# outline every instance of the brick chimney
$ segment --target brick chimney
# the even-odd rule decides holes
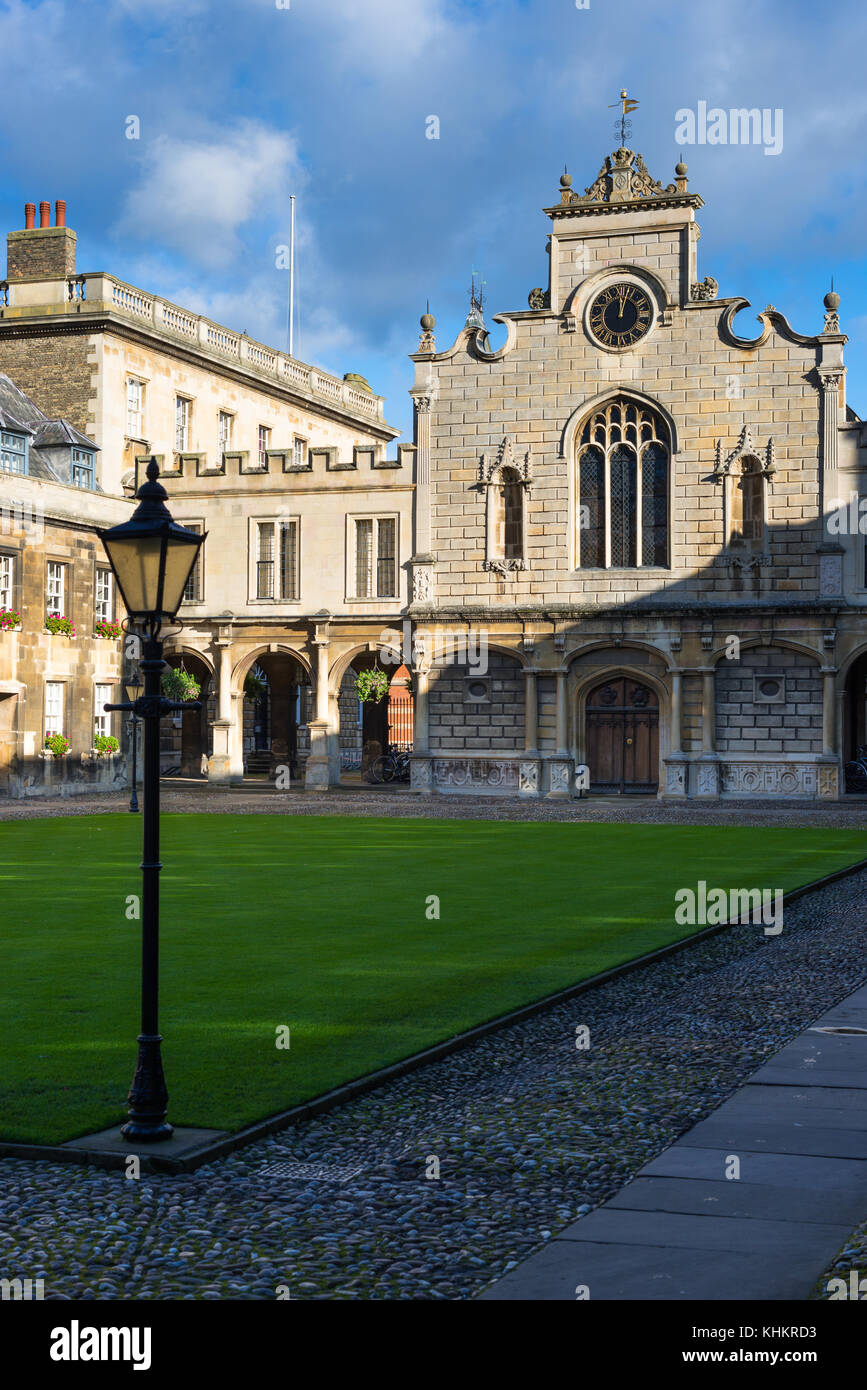
[[[25,204],[25,229],[9,232],[7,239],[7,281],[35,279],[60,279],[76,274],[76,233],[66,226],[66,203],[58,199],[55,209],[55,226],[50,226],[50,203],[44,200],[39,204],[40,226],[35,226],[36,205],[32,203]]]

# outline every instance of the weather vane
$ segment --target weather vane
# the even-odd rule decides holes
[[[609,104],[609,110],[619,105],[621,109],[621,118],[615,122],[614,130],[615,138],[619,135],[621,146],[625,146],[627,138],[631,135],[632,124],[626,116],[638,107],[639,101],[628,98],[627,90],[625,88],[621,90],[619,102]]]
[[[486,282],[477,271],[473,270],[472,273],[471,296],[471,311],[477,308],[481,313],[483,310],[483,288]],[[476,288],[476,276],[479,275],[479,280],[478,291]]]

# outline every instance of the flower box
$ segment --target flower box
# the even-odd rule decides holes
[[[58,613],[48,613],[45,619],[45,627],[50,634],[55,635],[66,635],[72,639],[76,636],[75,628],[70,620],[63,615]]]
[[[62,758],[66,756],[70,749],[70,742],[65,735],[58,733],[46,735],[43,747],[44,752],[51,755],[51,757]]]
[[[122,629],[120,623],[104,620],[100,620],[95,624],[94,631],[95,637],[103,639],[119,639],[122,635]]]

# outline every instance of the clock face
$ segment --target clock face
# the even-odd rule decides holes
[[[652,323],[653,310],[650,298],[642,288],[630,282],[619,282],[601,291],[591,303],[589,314],[589,326],[594,336],[603,346],[613,349],[628,348],[637,343],[648,331]]]

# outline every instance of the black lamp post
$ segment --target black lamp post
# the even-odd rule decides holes
[[[144,689],[140,674],[136,670],[124,683],[127,702],[132,708],[129,724],[131,728],[132,751],[131,792],[129,808],[130,812],[139,812],[139,807],[137,792],[137,752],[138,736],[137,732],[139,720],[135,710],[135,702]]]
[[[138,1038],[138,1062],[128,1098],[129,1118],[120,1131],[126,1138],[147,1142],[170,1138],[174,1128],[166,1121],[168,1096],[162,1066],[158,1022],[159,887],[159,722],[162,716],[175,710],[199,708],[198,704],[168,701],[162,694],[163,644],[160,634],[163,624],[175,621],[186,583],[206,536],[176,524],[166,506],[167,493],[158,481],[159,467],[152,456],[146,470],[147,480],[137,492],[139,505],[129,522],[99,533],[132,625],[137,628],[142,645],[141,672],[144,678],[144,694],[126,704],[105,706],[105,710],[123,710],[144,721],[142,908],[141,1032]]]

